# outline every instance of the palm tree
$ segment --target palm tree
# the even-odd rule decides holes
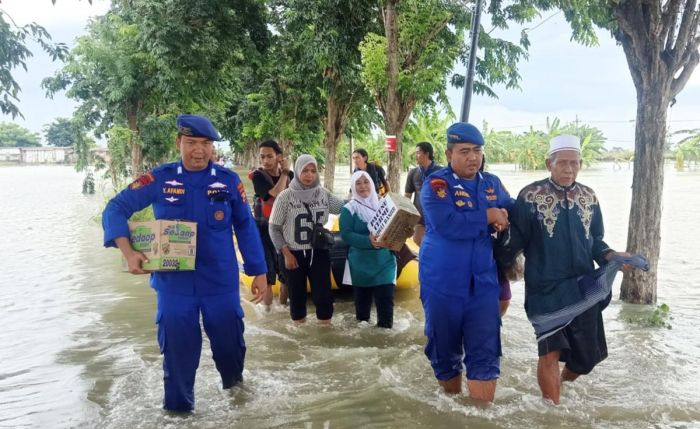
[[[519,138],[516,146],[513,151],[516,164],[522,169],[527,170],[545,169],[546,154],[548,149],[549,134],[531,129]]]
[[[446,133],[447,128],[455,121],[454,115],[449,112],[445,113],[435,108],[430,108],[429,110],[425,110],[414,112],[411,119],[404,132],[404,145],[412,149],[418,142],[425,141],[431,143],[434,149],[435,161],[440,164],[445,165]],[[403,155],[403,169],[407,168],[415,163],[413,150],[404,150]]]
[[[674,135],[688,135],[676,144],[676,169],[680,171],[684,170],[687,162],[688,169],[693,161],[696,169],[700,160],[700,129],[689,129],[687,130],[681,130],[674,133]]]

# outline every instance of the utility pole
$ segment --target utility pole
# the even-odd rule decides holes
[[[473,91],[473,85],[477,50],[480,25],[482,2],[484,0],[476,0],[475,7],[473,12],[470,33],[470,47],[468,65],[465,80],[461,114],[460,120],[463,122],[468,122],[472,95]]]

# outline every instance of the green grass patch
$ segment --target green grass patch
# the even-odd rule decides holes
[[[658,305],[651,311],[644,311],[630,315],[627,315],[622,318],[627,322],[646,327],[650,327],[672,329],[672,326],[670,322],[673,318],[670,314],[670,308],[667,304],[663,303]]]

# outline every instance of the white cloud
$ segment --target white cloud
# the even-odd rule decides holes
[[[502,87],[495,88],[499,100],[477,96],[472,99],[470,121],[480,126],[485,119],[491,128],[519,133],[526,131],[530,124],[536,129],[544,129],[547,118],[558,118],[564,123],[577,121],[600,128],[608,140],[607,147],[617,146],[630,148],[634,146],[636,107],[636,93],[622,48],[605,32],[598,32],[600,46],[586,47],[570,40],[571,29],[560,14],[530,33],[529,59],[519,64],[519,70],[522,77],[521,90],[507,90]],[[669,131],[700,127],[700,72],[695,72],[685,89],[677,98],[677,103],[669,112]],[[462,101],[462,89],[449,88],[448,92],[453,110],[459,117]],[[503,36],[512,40],[517,32],[511,31]],[[455,69],[464,74],[463,66],[459,65]]]

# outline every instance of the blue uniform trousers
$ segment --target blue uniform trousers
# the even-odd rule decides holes
[[[224,389],[229,388],[241,381],[246,349],[243,336],[244,324],[238,309],[238,293],[208,296],[186,296],[157,291],[157,302],[158,306],[156,320],[158,327],[157,337],[161,352],[164,356],[164,408],[168,410],[188,412],[194,408],[194,384],[202,347],[202,337],[199,321],[201,312],[204,329],[209,339],[216,367],[221,376]]]
[[[496,380],[500,373],[500,358],[501,352],[499,306],[498,301],[499,289],[495,284],[491,287],[473,287],[473,294],[463,297],[448,296],[435,291],[421,289],[421,299],[425,313],[425,335],[429,339],[424,351],[430,362],[437,380],[446,381],[462,373],[462,363],[466,367],[468,380]]]

